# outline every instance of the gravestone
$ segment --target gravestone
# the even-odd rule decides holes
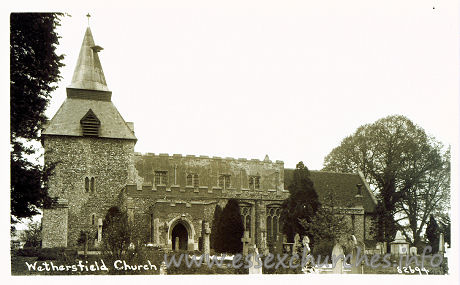
[[[410,256],[417,256],[417,247],[416,247],[412,246],[414,247],[410,247]]]
[[[359,247],[356,237],[353,235],[351,235],[350,240],[351,245],[352,249],[351,262],[351,273],[354,274],[363,274],[363,264],[359,263],[358,265],[358,257],[359,259],[358,252],[358,245]],[[360,248],[360,254],[364,254],[364,248]]]
[[[249,236],[249,231],[244,231],[244,237],[240,239],[243,243],[243,255],[246,256],[248,255],[249,244],[251,240]]]
[[[340,244],[336,244],[333,248],[332,253],[332,260],[336,260],[335,267],[333,263],[332,273],[335,274],[343,274],[343,257],[339,259],[338,257],[341,256],[343,256],[344,252],[342,247]]]
[[[162,261],[161,265],[160,266],[160,275],[167,275],[167,267],[165,261]]]
[[[440,233],[439,240],[439,247],[438,252],[442,254],[445,252],[445,246],[444,237],[443,233]]]
[[[390,243],[391,247],[391,254],[396,256],[409,254],[409,244],[405,239],[400,231],[398,230],[394,241]]]
[[[310,240],[308,237],[308,236],[305,235],[302,240],[303,250],[304,253],[305,251],[305,255],[308,255],[310,252],[311,251],[309,246]]]
[[[99,218],[98,221],[98,229],[97,240],[99,244],[102,240],[102,233],[103,223],[102,218]]]
[[[301,245],[300,242],[300,236],[297,232],[294,238],[294,243],[292,247],[292,255],[298,255],[298,252]]]
[[[203,240],[203,252],[205,255],[209,255],[210,253],[210,234],[211,232],[208,221],[204,223]]]
[[[252,265],[253,266],[249,267],[249,274],[262,274],[262,268],[260,265],[260,261],[257,261],[256,258],[258,257],[259,253],[257,248],[256,245],[253,245],[250,252],[251,256],[250,260],[251,260]],[[257,268],[255,267],[256,265],[257,267]]]
[[[263,255],[268,255],[269,253],[269,249],[267,245],[266,232],[261,232],[261,242],[262,248],[261,246],[261,251]]]
[[[175,250],[178,251],[180,247],[180,241],[179,237],[176,237],[175,240]]]

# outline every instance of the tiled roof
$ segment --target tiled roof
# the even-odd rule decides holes
[[[317,171],[310,171],[310,179],[313,181],[315,189],[319,197],[321,203],[327,203],[327,199],[331,197],[329,193],[336,199],[338,204],[344,207],[351,207],[355,206],[356,200],[355,196],[357,193],[357,184],[362,184],[363,186],[361,190],[363,197],[363,205],[365,212],[370,213],[374,212],[376,207],[376,202],[375,198],[365,182],[359,174],[347,173],[341,173]],[[293,178],[294,169],[284,169],[284,181],[285,189],[287,189]]]
[[[134,133],[129,127],[111,101],[92,100],[67,98],[46,127],[43,133],[45,135],[55,135],[78,136],[83,136],[80,121],[90,109],[91,109],[100,121],[100,126],[99,137],[127,139],[136,139]]]

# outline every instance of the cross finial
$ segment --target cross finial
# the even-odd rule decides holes
[[[88,27],[89,25],[89,20],[91,16],[89,13],[85,16],[88,18]]]

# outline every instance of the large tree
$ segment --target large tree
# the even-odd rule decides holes
[[[210,238],[210,247],[214,249],[217,253],[221,251],[222,243],[222,238],[220,234],[219,233],[219,226],[220,218],[222,214],[222,209],[220,205],[216,205],[213,218],[211,231]]]
[[[446,180],[450,173],[448,152],[443,152],[443,146],[433,138],[427,135],[423,129],[412,122],[404,116],[396,115],[383,118],[371,124],[360,126],[354,134],[345,138],[339,146],[332,150],[325,159],[323,170],[345,172],[356,172],[360,169],[366,178],[374,188],[379,202],[377,209],[378,218],[377,227],[377,239],[381,241],[392,241],[397,229],[401,229],[408,236],[406,228],[410,229],[413,242],[417,243],[420,239],[420,231],[426,223],[430,213],[434,211],[434,203],[442,204],[446,198],[445,192],[450,190]],[[398,225],[398,221],[409,221],[409,228]]]
[[[437,253],[439,248],[439,237],[440,229],[433,215],[430,215],[429,221],[427,225],[426,232],[426,238],[428,239],[429,243],[432,248],[432,253]]]
[[[242,253],[242,244],[241,239],[243,236],[244,231],[244,227],[241,214],[239,205],[237,199],[229,199],[220,216],[220,221],[218,227],[218,234],[221,239],[221,242],[218,242],[218,249],[220,252],[231,253]]]
[[[292,182],[287,186],[290,193],[289,197],[282,203],[281,217],[280,215],[282,231],[287,237],[289,241],[292,241],[296,233],[298,233],[302,236],[309,233],[300,221],[304,223],[312,223],[313,218],[318,210],[321,206],[312,181],[309,177],[310,174],[308,168],[301,162],[299,162],[294,170]]]
[[[17,218],[23,218],[30,217],[38,213],[38,209],[47,201],[47,190],[46,181],[51,172],[52,166],[43,166],[29,160],[37,151],[30,142],[39,140],[41,131],[47,119],[44,112],[48,105],[52,92],[57,88],[56,84],[61,78],[59,69],[63,66],[62,60],[65,56],[56,54],[56,48],[59,43],[59,37],[55,30],[60,24],[61,13],[11,13],[10,18],[10,132],[11,154],[11,207],[12,221],[14,222],[13,216]]]

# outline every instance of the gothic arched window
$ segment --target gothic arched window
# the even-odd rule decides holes
[[[250,237],[251,235],[251,206],[243,205],[244,206],[240,206],[242,219],[244,227],[244,230],[249,232]]]
[[[192,186],[193,182],[192,183],[193,177],[192,179],[192,174],[188,174],[186,178],[186,186]]]
[[[267,235],[267,239],[271,241],[276,241],[279,236],[280,230],[280,225],[279,225],[281,209],[280,206],[277,205],[267,206]]]

